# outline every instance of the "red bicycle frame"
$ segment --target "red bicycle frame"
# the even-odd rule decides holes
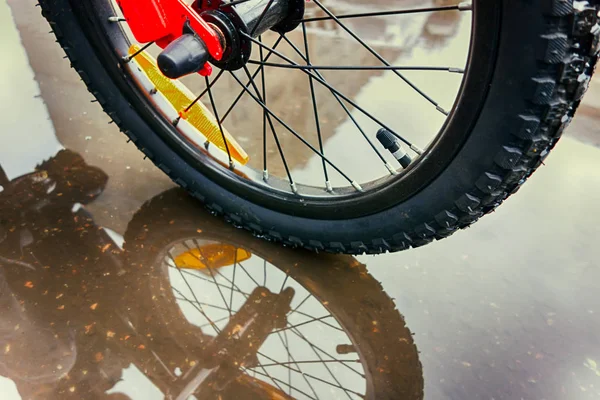
[[[141,43],[154,42],[163,49],[174,40],[183,35],[184,23],[189,22],[190,26],[206,45],[208,51],[214,59],[219,60],[223,57],[223,49],[218,35],[199,15],[194,9],[182,0],[116,0],[120,7],[136,40]],[[208,75],[213,71],[208,62],[199,73],[203,75]]]

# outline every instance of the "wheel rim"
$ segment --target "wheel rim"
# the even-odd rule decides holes
[[[199,157],[196,149],[173,135],[173,128],[162,130],[166,139],[170,140],[179,149],[185,149],[184,156],[199,170],[211,177],[218,178],[222,186],[253,201],[265,203],[267,199],[272,208],[280,211],[319,218],[345,218],[366,215],[385,209],[415,194],[445,168],[468,135],[468,129],[475,121],[484,96],[487,77],[491,72],[493,53],[492,49],[485,52],[486,40],[490,39],[493,28],[482,31],[481,21],[486,17],[494,16],[493,6],[483,12],[473,12],[473,32],[477,29],[480,35],[471,35],[470,51],[467,71],[450,118],[445,120],[440,133],[431,141],[432,145],[423,153],[427,156],[415,159],[409,168],[395,176],[376,179],[362,185],[365,192],[360,194],[353,186],[336,187],[334,196],[323,191],[324,187],[312,188],[296,184],[301,196],[289,196],[290,192],[289,181],[285,179],[278,180],[271,176],[268,185],[263,184],[261,170],[252,176],[249,172],[242,178],[239,173],[228,170],[208,157]],[[104,3],[101,7],[97,3],[92,11],[101,21],[102,30],[107,33],[112,44],[122,51],[128,45],[123,39],[120,25],[102,22],[107,15],[111,15],[114,11]],[[294,67],[296,73],[304,73],[306,78],[314,83],[320,78],[317,74],[303,72]],[[476,78],[469,67],[477,63],[481,73]],[[314,23],[322,21],[321,17],[306,17],[306,23]],[[478,94],[465,99],[463,95],[465,90]],[[280,42],[286,42],[293,51],[298,50],[284,37]],[[440,6],[440,8],[465,7],[456,5],[452,6]],[[301,36],[306,37],[306,30],[301,29]],[[483,9],[476,3],[474,10]],[[380,201],[373,202],[374,196],[378,196]],[[163,121],[163,126],[169,126],[169,121]],[[474,58],[476,52],[481,57]],[[251,96],[245,91],[246,98]],[[390,70],[385,73],[396,73]],[[255,42],[256,48],[261,46]],[[238,80],[234,75],[231,79]],[[256,86],[259,95],[260,88]],[[339,104],[334,98],[334,104]],[[442,73],[437,71],[430,73]],[[227,112],[221,114],[227,116]]]

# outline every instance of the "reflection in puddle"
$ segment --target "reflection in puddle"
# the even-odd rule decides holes
[[[124,235],[125,245],[118,234],[97,225],[84,206],[101,194],[108,178],[101,170],[87,165],[78,154],[65,149],[30,174],[8,182],[0,198],[3,237],[0,241],[1,273],[0,373],[14,382],[22,399],[96,398],[299,399],[387,398],[422,399],[423,380],[417,350],[400,314],[382,288],[353,257],[308,254],[270,244],[234,228],[203,211],[198,203],[179,190],[170,190],[152,199],[135,214]]]

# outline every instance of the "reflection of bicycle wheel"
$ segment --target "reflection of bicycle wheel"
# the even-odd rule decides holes
[[[197,359],[209,369],[218,365],[223,370],[212,390],[230,390],[223,383],[233,382],[235,388],[252,386],[262,394],[269,393],[270,398],[344,399],[348,398],[419,399],[423,397],[422,370],[411,334],[390,298],[383,292],[381,287],[354,258],[328,255],[315,255],[282,248],[262,241],[222,223],[204,212],[181,191],[173,190],[157,197],[145,205],[132,220],[126,234],[126,249],[132,269],[144,273],[134,296],[137,304],[145,304],[142,296],[152,296],[152,307],[141,306],[136,318],[137,330],[152,326],[152,332],[161,332],[190,353],[189,360]],[[177,365],[183,377],[187,373],[186,366]]]

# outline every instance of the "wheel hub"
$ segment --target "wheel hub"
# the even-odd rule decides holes
[[[304,14],[304,0],[253,0],[226,2],[219,0],[197,0],[190,6],[217,36],[223,50],[220,59],[212,57],[200,35],[193,28],[190,24],[186,23],[184,27],[184,34],[167,46],[158,58],[158,65],[165,76],[175,79],[201,70],[207,61],[218,68],[232,71],[242,68],[250,58],[252,46],[251,38],[257,38],[269,29],[282,34],[297,28]]]

